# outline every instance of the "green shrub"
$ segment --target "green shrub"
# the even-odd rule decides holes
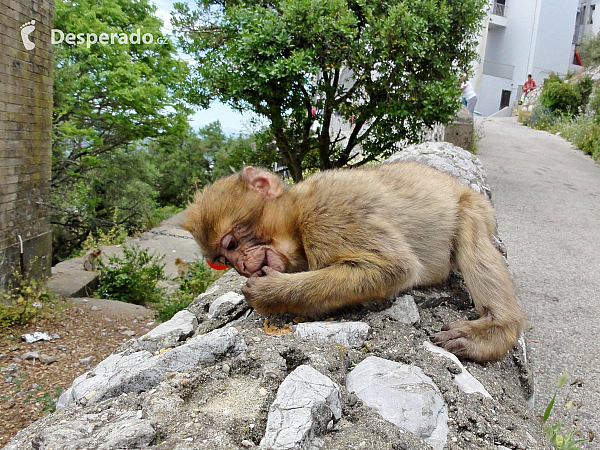
[[[158,311],[158,320],[162,322],[170,319],[176,313],[184,309],[200,294],[206,291],[208,287],[224,274],[224,271],[217,271],[212,269],[202,262],[196,261],[190,266],[186,275],[181,278],[181,282],[179,290],[171,296],[162,300],[155,309]]]
[[[593,82],[590,76],[586,76],[575,85],[575,86],[581,98],[579,106],[582,108],[586,106],[590,98],[591,94],[593,90]]]
[[[13,274],[13,281],[9,282],[8,290],[0,290],[0,327],[7,328],[17,325],[24,325],[37,316],[47,316],[55,306],[55,299],[52,293],[45,288],[45,280],[30,279],[21,275],[17,270]]]
[[[564,119],[556,121],[552,128],[553,133],[560,132],[563,137],[574,144],[585,153],[589,154],[596,160],[600,160],[600,125],[595,118],[581,117],[574,119]]]
[[[552,74],[544,82],[540,99],[540,103],[554,113],[561,115],[571,116],[577,113],[582,101],[581,93],[575,84],[564,82],[558,75]]]
[[[549,108],[541,104],[536,104],[531,112],[519,114],[520,121],[530,127],[537,130],[549,130],[560,117]]]
[[[107,298],[142,305],[154,304],[160,302],[165,295],[165,291],[158,286],[159,281],[167,279],[163,271],[165,264],[161,262],[164,256],[159,256],[155,253],[150,254],[149,249],[142,249],[136,245],[131,246],[123,246],[123,258],[116,256],[109,257],[107,262],[101,260],[99,264],[99,287],[97,293],[101,298]]]

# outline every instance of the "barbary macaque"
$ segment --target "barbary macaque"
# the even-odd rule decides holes
[[[462,357],[484,362],[500,358],[517,342],[524,324],[524,315],[516,302],[514,288],[503,258],[492,242],[496,225],[491,205],[483,196],[450,176],[428,166],[412,162],[397,162],[364,169],[326,171],[312,175],[304,181],[288,187],[276,175],[261,169],[246,166],[241,172],[219,180],[197,193],[195,200],[189,207],[184,228],[191,232],[209,262],[231,265],[248,280],[243,290],[247,302],[259,312],[265,314],[290,312],[302,315],[320,314],[343,307],[390,298],[411,287],[437,284],[445,280],[454,266],[461,271],[480,318],[473,321],[460,321],[447,324],[431,339],[438,345]]]
[[[175,265],[177,269],[178,277],[182,277],[186,276],[192,264],[192,262],[187,262],[182,259],[183,258],[177,257],[175,260]]]
[[[89,271],[96,271],[97,265],[100,258],[102,252],[100,248],[94,248],[86,253],[84,257],[83,266],[84,270]]]

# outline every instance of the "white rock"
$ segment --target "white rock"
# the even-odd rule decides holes
[[[306,322],[298,324],[296,329],[296,333],[300,338],[315,340],[319,342],[329,342],[336,343],[348,347],[359,348],[363,346],[366,339],[368,339],[370,328],[368,324],[361,322],[323,322]]]
[[[183,341],[193,334],[198,325],[198,320],[194,314],[187,310],[182,310],[177,313],[169,320],[161,324],[140,338],[140,342],[147,350],[152,351],[158,348],[166,348],[176,346],[178,342]],[[146,343],[152,343],[155,345],[146,347]]]
[[[491,399],[492,397],[479,380],[472,376],[455,355],[445,349],[435,345],[426,340],[423,344],[425,348],[432,352],[437,353],[451,360],[462,369],[462,372],[454,377],[454,382],[462,392],[469,394],[475,393],[479,393]]]
[[[370,407],[379,413],[382,417],[398,426],[411,432],[420,437],[437,450],[442,450],[446,442],[448,430],[447,420],[448,420],[447,408],[438,388],[429,377],[425,375],[419,367],[399,363],[372,356],[365,359],[350,372],[347,377],[346,387],[349,392],[353,392]]]
[[[289,449],[309,449],[318,448],[321,443],[318,436],[326,431],[328,423],[339,420],[342,414],[340,389],[337,384],[308,365],[301,365],[296,369],[281,383],[274,401],[270,408],[264,439],[261,440],[260,447],[274,450]]]
[[[214,363],[217,358],[229,353],[238,354],[246,348],[246,344],[238,331],[232,327],[215,330],[207,334],[194,337],[184,344],[169,351],[153,357],[151,353],[145,350],[128,355],[118,354],[113,354],[103,361],[92,371],[78,377],[67,391],[61,395],[57,404],[57,410],[85,397],[90,391],[97,391],[89,400],[94,403],[129,392],[139,393],[155,386],[170,372],[180,371],[201,365]]]
[[[416,304],[412,295],[404,295],[397,298],[396,299],[391,307],[381,312],[381,313],[407,325],[411,325],[420,321],[420,315]]]
[[[224,315],[228,313],[232,310],[244,300],[244,296],[240,294],[233,292],[227,292],[216,299],[212,302],[209,308],[208,315],[209,318],[213,318],[218,317]]]

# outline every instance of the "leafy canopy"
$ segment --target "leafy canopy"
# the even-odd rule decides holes
[[[190,112],[182,99],[188,70],[186,63],[179,60],[172,42],[160,43],[162,22],[155,14],[156,8],[146,0],[55,0],[55,28],[66,34],[114,34],[150,33],[153,37],[153,43],[116,41],[105,44],[68,43],[66,39],[54,46],[54,89],[51,199],[56,209],[52,209],[53,237],[53,253],[55,260],[66,257],[100,227],[100,223],[86,218],[96,217],[118,223],[128,229],[141,228],[154,221],[157,205],[155,201],[157,194],[153,181],[159,174],[137,142],[154,139],[161,140],[183,135],[188,130],[187,117]]]
[[[197,58],[198,64],[190,68],[195,87],[188,98],[194,103],[206,105],[215,98],[240,110],[251,110],[267,120],[281,156],[296,180],[301,179],[303,170],[358,165],[391,153],[399,141],[417,141],[423,128],[452,118],[458,106],[458,76],[475,59],[474,46],[485,0],[235,0],[198,0],[198,8],[193,10],[187,4],[176,3],[172,21],[183,50]],[[358,148],[361,156],[356,158]]]
[[[75,1],[57,0],[55,4],[55,28],[67,33],[95,33],[98,37],[102,33],[134,33],[140,28],[140,34],[151,33],[155,40],[151,43],[95,43],[88,47],[85,43],[70,45],[65,40],[54,48],[53,170],[52,186],[74,182],[88,170],[102,164],[100,156],[114,151],[140,139],[159,137],[185,130],[190,110],[185,107],[182,97],[188,64],[177,59],[174,46],[167,39],[165,44],[157,43],[158,38],[163,38],[161,31],[162,21],[154,15],[157,8],[146,0],[79,0]]]

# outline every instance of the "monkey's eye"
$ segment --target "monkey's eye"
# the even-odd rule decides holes
[[[221,243],[222,247],[228,250],[229,251],[234,250],[237,246],[237,242],[235,239],[232,235],[228,234],[223,239]]]

